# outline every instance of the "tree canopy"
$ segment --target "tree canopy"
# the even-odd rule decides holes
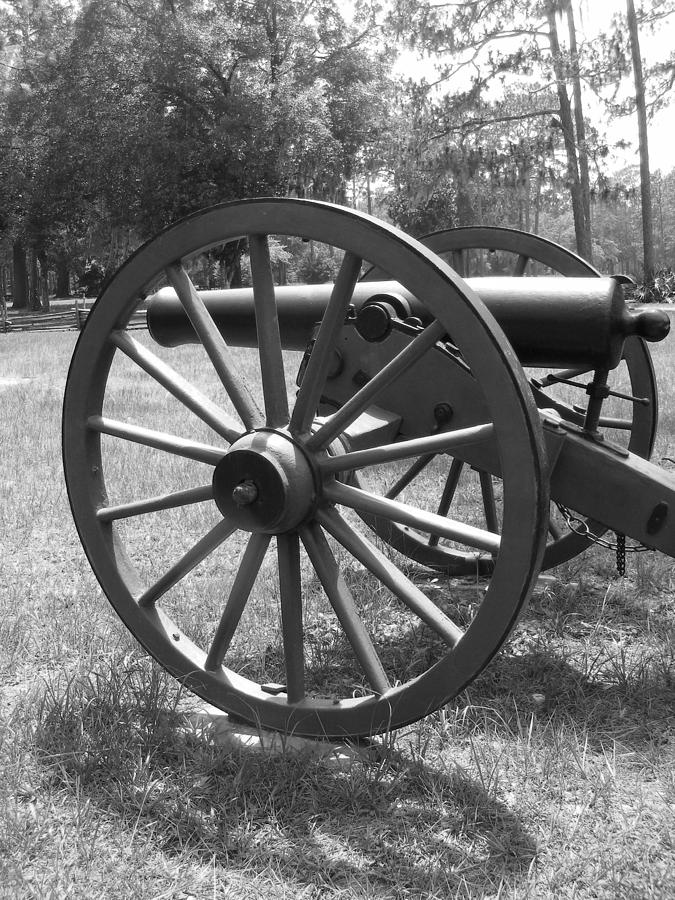
[[[660,263],[672,262],[665,239],[658,240],[660,221],[647,164],[637,184],[629,170],[611,172],[612,147],[601,122],[634,115],[641,103],[646,118],[669,104],[675,75],[674,50],[658,59],[641,59],[644,90],[637,93],[629,25],[632,0],[627,0],[590,40],[585,25],[587,6],[574,0],[483,0],[451,5],[433,0],[373,0],[348,6],[335,0],[27,0],[14,4],[0,1],[0,257],[14,263],[15,297],[30,279],[36,303],[38,276],[50,270],[80,274],[93,257],[109,273],[135,245],[180,216],[215,202],[249,196],[298,196],[366,206],[416,234],[449,225],[502,224],[539,232],[545,222],[585,256],[597,262],[630,258],[602,226],[624,204],[637,211],[654,208],[654,223],[629,239],[647,249],[653,233]],[[635,9],[635,26],[643,36],[675,19],[675,0],[655,0]],[[407,56],[412,61],[403,75],[393,64]]]
[[[20,7],[2,10],[5,54],[12,47],[13,70],[6,83],[0,115],[8,162],[0,168],[0,184],[6,201],[2,225],[5,238],[67,260],[104,253],[106,268],[118,261],[113,257],[181,215],[214,202],[246,196],[292,194],[344,202],[346,183],[362,165],[380,118],[387,119],[382,87],[386,69],[384,55],[373,41],[373,22],[347,24],[334,0],[306,3],[269,0],[97,0],[80,5],[56,0],[33,0]],[[369,97],[379,98],[370,110]]]
[[[592,202],[606,184],[611,147],[600,123],[640,108],[653,112],[669,102],[673,79],[673,53],[660,60],[643,61],[645,89],[640,97],[636,72],[631,68],[632,48],[628,38],[632,1],[613,16],[605,15],[604,27],[594,33],[578,27],[588,15],[586,4],[564,0],[486,0],[456,4],[437,3],[433,0],[396,0],[391,15],[392,27],[420,56],[434,62],[433,71],[408,94],[409,141],[398,158],[396,190],[391,209],[393,217],[408,227],[498,222],[536,230],[547,199],[572,212],[574,245],[590,261],[594,252]],[[644,32],[674,16],[673,0],[657,0],[634,13],[635,26]],[[445,224],[434,220],[438,212],[446,217]],[[652,208],[649,199],[643,199],[643,209]],[[649,183],[647,166],[641,184]]]

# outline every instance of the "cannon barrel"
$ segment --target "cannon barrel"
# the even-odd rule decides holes
[[[657,310],[633,312],[627,308],[620,283],[615,278],[530,278],[524,279],[484,277],[466,280],[499,323],[524,366],[611,367],[618,366],[626,337],[636,335],[650,341],[662,340],[669,332],[669,318],[665,312]],[[424,323],[428,315],[422,302],[395,281],[361,282],[356,286],[352,301],[357,322],[371,341],[386,333],[388,320],[392,317],[420,319]],[[290,285],[275,288],[282,346],[287,349],[304,350],[329,301],[332,284],[316,285]],[[225,339],[232,346],[253,347],[258,345],[252,288],[199,292]],[[148,328],[155,341],[165,347],[197,342],[197,337],[173,289],[164,287],[148,300]]]

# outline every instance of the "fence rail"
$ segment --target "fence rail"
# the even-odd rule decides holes
[[[2,309],[0,317],[0,332],[7,333],[41,331],[59,331],[80,330],[84,327],[90,308],[76,307],[56,312],[19,315],[13,315]],[[143,310],[134,314],[126,327],[130,329],[146,327],[146,314]]]

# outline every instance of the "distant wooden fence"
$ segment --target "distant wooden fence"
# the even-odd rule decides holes
[[[55,331],[81,330],[84,326],[89,312],[89,307],[76,304],[76,306],[62,311],[16,315],[8,314],[6,306],[2,307],[0,318],[0,332]],[[146,313],[144,309],[135,313],[126,327],[130,329],[146,327]]]

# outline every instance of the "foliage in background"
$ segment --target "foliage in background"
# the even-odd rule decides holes
[[[384,47],[374,47],[370,20],[347,25],[335,0],[314,3],[236,0],[165,2],[161,0],[98,0],[81,5],[53,0],[36,0],[19,8],[2,8],[4,49],[13,48],[14,67],[5,84],[0,122],[9,162],[0,168],[0,189],[9,200],[0,226],[5,242],[48,256],[51,265],[82,266],[87,257],[97,256],[109,272],[135,244],[182,215],[216,202],[248,196],[303,196],[344,203],[346,186],[371,151],[376,127],[368,98],[378,98],[371,106],[385,119],[386,107]]]
[[[364,1],[348,11],[335,0],[290,0],[28,0],[20,4],[0,4],[0,291],[7,293],[13,280],[15,305],[46,306],[49,289],[63,296],[95,263],[109,274],[142,241],[187,212],[224,200],[261,195],[309,197],[357,206],[388,217],[413,235],[459,224],[500,224],[556,237],[604,269],[640,274],[648,251],[639,225],[645,211],[635,168],[610,172],[611,145],[598,125],[597,103],[612,117],[633,116],[636,105],[625,14],[609,18],[603,32],[589,41],[584,33],[587,6],[570,0],[516,0],[448,5],[425,0]],[[655,173],[650,186],[656,265],[674,265],[671,173]],[[672,50],[669,58],[643,60],[648,114],[671,102],[675,64]],[[654,0],[635,11],[642,35],[672,22],[675,0]],[[238,260],[212,260],[225,282],[239,283]],[[395,73],[397,55],[407,62],[408,79]]]
[[[631,47],[626,37],[629,12],[609,18],[605,30],[590,40],[583,35],[585,7],[567,0],[511,0],[495,3],[438,4],[427,0],[396,0],[392,7],[391,28],[428,63],[427,76],[411,85],[402,105],[405,125],[393,158],[394,186],[389,209],[396,223],[417,230],[471,224],[503,224],[549,235],[542,223],[554,220],[554,230],[565,233],[564,243],[602,267],[609,258],[615,266],[630,258],[631,272],[638,275],[643,259],[650,261],[650,246],[636,227],[623,244],[614,246],[598,233],[598,224],[609,204],[608,163],[611,145],[589,118],[587,110],[603,104],[610,118],[635,113],[637,103],[631,68]],[[647,111],[652,113],[670,102],[675,71],[675,53],[666,60],[643,60]],[[673,0],[660,0],[637,9],[636,22],[643,31],[663,26],[675,11]],[[619,197],[611,212],[621,216],[621,200],[630,192],[630,205],[644,218],[655,200],[642,207],[632,194],[636,185],[631,170],[629,182],[613,194]],[[630,250],[640,246],[640,261]]]

